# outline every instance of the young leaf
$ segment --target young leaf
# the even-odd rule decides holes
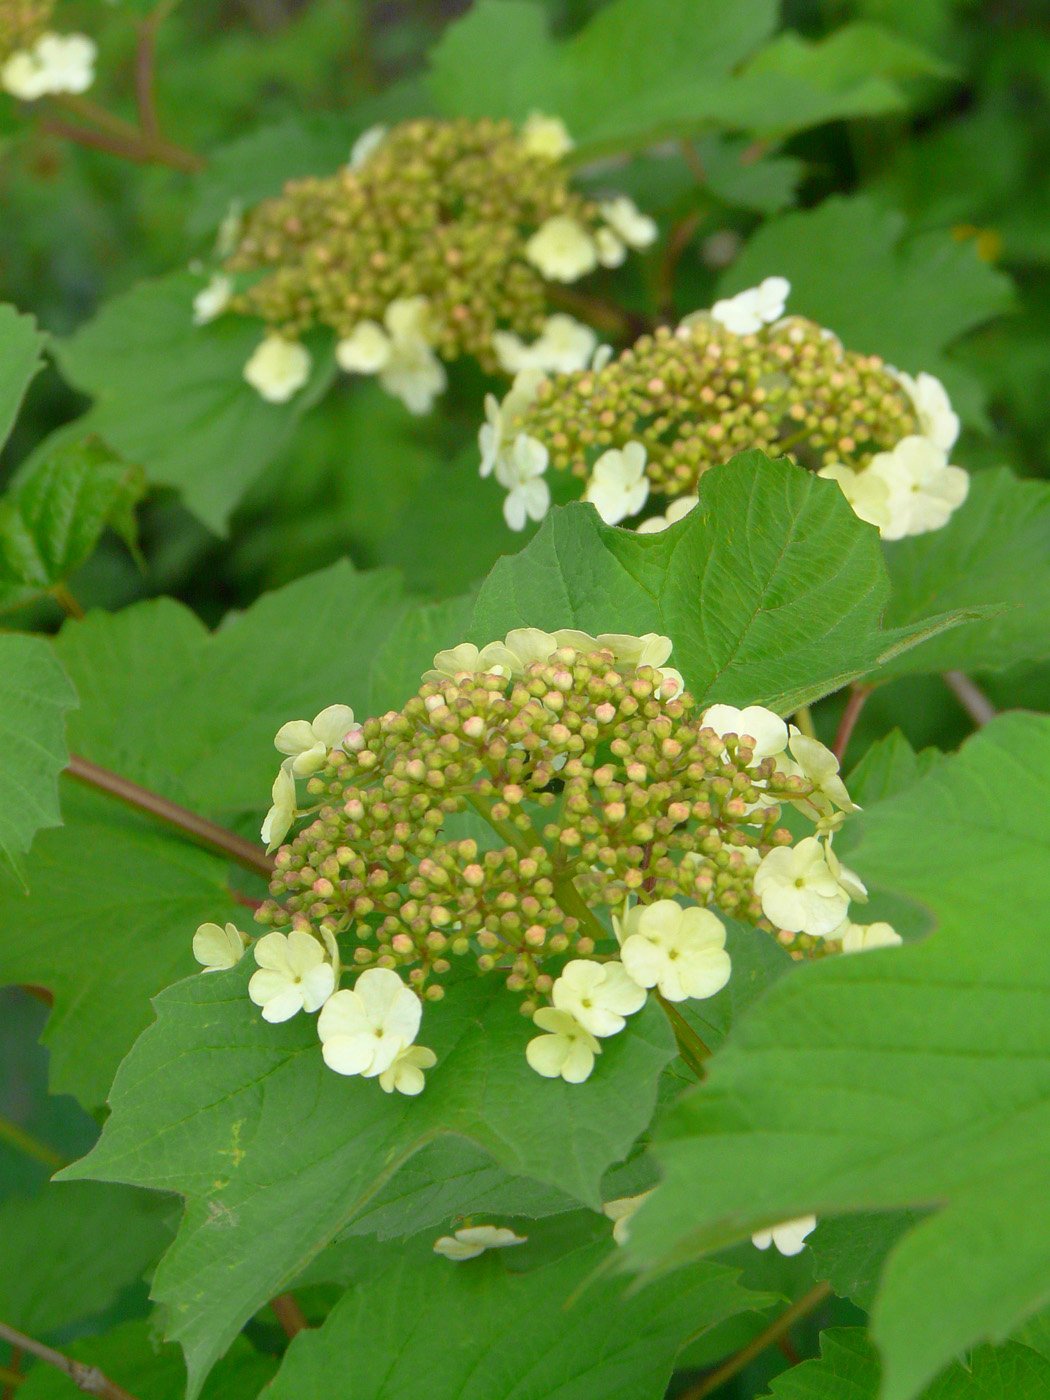
[[[877,533],[855,516],[836,486],[786,462],[751,451],[705,473],[698,484],[699,504],[679,525],[648,536],[604,525],[590,506],[576,505],[552,512],[526,549],[497,563],[480,591],[470,631],[479,646],[518,626],[640,633],[653,629],[673,638],[675,660],[695,698],[740,705],[759,703],[786,713],[848,683],[871,665],[864,658],[887,658],[966,618],[964,613],[943,614],[890,631],[881,625],[889,588]]]
[[[607,1268],[616,1251],[608,1242],[581,1248],[528,1272],[515,1272],[514,1249],[495,1251],[469,1261],[455,1262],[433,1255],[429,1239],[401,1249],[396,1261],[375,1280],[370,1278],[348,1291],[319,1330],[301,1334],[293,1343],[272,1386],[272,1400],[326,1400],[333,1392],[350,1393],[358,1400],[582,1400],[662,1400],[682,1341],[734,1314],[755,1306],[762,1299],[737,1285],[735,1271],[707,1262],[628,1294],[622,1276],[609,1276]]]
[[[26,388],[42,365],[41,352],[45,339],[31,316],[19,314],[11,305],[0,305],[0,447],[5,442],[11,431]]]
[[[86,1159],[66,1171],[69,1177],[114,1180],[187,1194],[187,1212],[177,1241],[156,1272],[154,1297],[172,1306],[170,1335],[186,1347],[192,1392],[249,1316],[296,1277],[307,1263],[352,1222],[399,1166],[439,1133],[455,1133],[486,1149],[507,1171],[536,1178],[597,1207],[601,1174],[626,1153],[653,1113],[658,1074],[673,1054],[673,1039],[660,1009],[651,1005],[608,1042],[589,1081],[572,1086],[543,1079],[528,1068],[523,1051],[531,1030],[497,979],[465,981],[425,1011],[424,1036],[439,1058],[419,1099],[384,1095],[374,1081],[341,1078],[323,1065],[312,1018],[267,1025],[245,995],[248,967],[198,977],[171,987],[154,1001],[159,1020],[144,1033],[117,1074],[104,1136]]]
[[[943,922],[936,935],[920,945],[822,961],[780,980],[739,1024],[712,1063],[709,1082],[679,1105],[658,1148],[666,1182],[633,1223],[632,1244],[647,1261],[675,1261],[783,1218],[902,1207],[944,1206],[903,1237],[890,1254],[874,1309],[874,1333],[887,1363],[884,1400],[909,1400],[950,1357],[985,1337],[999,1337],[1043,1302],[1050,1285],[1050,1213],[1036,1184],[1050,1148],[1050,1040],[1040,1008],[1050,989],[1050,959],[1043,922],[1050,886],[1045,834],[1024,794],[1050,783],[1050,717],[1017,714],[1000,718],[919,782],[860,817],[866,834],[849,858],[864,878],[923,901]]]
[[[9,607],[65,581],[92,553],[105,526],[109,523],[133,549],[136,539],[134,508],[146,490],[141,470],[121,461],[96,439],[66,441],[21,471],[7,495],[0,499],[0,609]]]
[[[22,859],[38,830],[61,824],[57,792],[57,779],[68,760],[64,736],[64,715],[77,704],[76,693],[49,644],[42,639],[16,634],[0,635],[0,747],[5,755],[0,770],[0,864],[12,870],[24,885],[25,879]],[[4,898],[4,887],[0,884],[0,899]]]
[[[310,382],[286,403],[267,403],[243,379],[243,368],[264,334],[260,321],[232,314],[203,327],[192,324],[192,300],[203,284],[199,276],[180,272],[137,286],[108,302],[97,316],[69,339],[55,343],[55,353],[64,376],[76,387],[94,398],[95,406],[84,421],[127,460],[141,463],[150,481],[179,488],[189,508],[216,533],[224,531],[230,512],[263,468],[289,440],[299,415],[325,391],[333,373],[329,351],[313,344],[314,366]]]

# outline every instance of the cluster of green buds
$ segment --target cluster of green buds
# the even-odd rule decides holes
[[[336,359],[347,372],[373,373],[413,411],[424,411],[444,386],[443,362],[470,354],[487,370],[520,368],[526,359],[550,369],[586,363],[597,342],[589,328],[548,323],[550,283],[571,283],[600,267],[622,264],[630,246],[644,247],[656,237],[656,226],[622,196],[596,202],[571,189],[563,157],[573,145],[560,120],[535,114],[519,129],[506,120],[419,119],[367,132],[356,143],[349,164],[331,176],[297,179],[247,214],[217,281],[204,290],[204,320],[226,309],[263,318],[275,336],[304,353],[299,338],[316,326],[329,327],[337,337]],[[247,376],[265,397],[284,392],[290,374],[284,361],[279,374],[266,364],[253,366]],[[521,337],[539,337],[530,346]]]
[[[82,34],[55,34],[51,29],[55,0],[0,0],[0,87],[18,99],[31,102],[48,95],[83,92],[92,84],[97,51],[94,42]]]
[[[618,523],[642,510],[651,493],[674,499],[669,518],[656,517],[645,529],[663,529],[695,504],[697,483],[705,471],[752,447],[837,480],[857,513],[892,539],[941,527],[965,497],[969,478],[947,458],[960,426],[940,383],[925,373],[914,379],[886,365],[878,356],[848,352],[834,334],[805,317],[782,315],[790,285],[782,278],[769,278],[761,286],[643,337],[618,356],[573,373],[521,375],[501,407],[491,400],[482,434],[482,475],[492,470],[511,495],[508,519],[526,515],[515,503],[524,490],[545,491],[532,483],[547,466],[573,474],[607,523]]]
[[[865,899],[864,887],[831,850],[831,835],[853,808],[832,753],[765,708],[697,707],[669,661],[669,638],[527,629],[481,648],[467,643],[437,655],[418,692],[401,709],[357,723],[345,705],[284,726],[275,741],[284,755],[263,835],[274,849],[301,817],[309,820],[276,854],[270,897],[255,917],[273,931],[258,940],[249,994],[270,1021],[317,1009],[325,1062],[341,1073],[377,1076],[386,1090],[418,1093],[433,1052],[415,1044],[424,1002],[443,999],[448,982],[470,972],[500,979],[543,1033],[527,1044],[528,1062],[541,1074],[577,1082],[590,1073],[604,1037],[620,1032],[654,988],[667,1003],[714,995],[731,976],[723,915],[759,927],[801,953],[845,931],[850,899]],[[207,925],[212,966],[230,965],[244,951],[242,935]],[[815,824],[816,834],[797,842],[780,821],[783,803],[791,803]],[[353,989],[337,990],[344,967],[356,973]]]

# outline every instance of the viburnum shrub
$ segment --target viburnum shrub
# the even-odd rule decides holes
[[[1050,566],[1045,266],[1037,190],[1050,128],[1045,35],[1025,7],[849,5],[778,14],[763,0],[615,0],[353,8],[334,0],[179,6],[171,0],[0,0],[0,737],[0,1400],[58,1400],[76,1388],[112,1400],[1043,1400],[1050,1395],[1047,997]]]

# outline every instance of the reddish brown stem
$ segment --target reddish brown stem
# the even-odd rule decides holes
[[[293,1338],[301,1331],[308,1328],[308,1323],[299,1303],[294,1294],[289,1292],[277,1296],[271,1300],[270,1306],[285,1333],[289,1339]]]
[[[870,694],[875,686],[853,683],[831,748],[841,764],[844,759],[853,730]]]
[[[83,146],[106,151],[133,162],[143,164],[158,164],[189,173],[202,169],[205,163],[194,154],[164,142],[143,137],[130,138],[103,131],[97,131],[49,119],[42,123],[42,129],[47,133]]]
[[[191,812],[187,809],[78,755],[71,754],[66,772],[76,780],[174,828],[196,843],[221,855],[268,879],[273,869],[272,858],[252,842]]]
[[[136,1400],[132,1394],[107,1377],[99,1368],[75,1360],[9,1327],[0,1322],[0,1338],[9,1344],[33,1355],[67,1374],[81,1390],[106,1400]]]

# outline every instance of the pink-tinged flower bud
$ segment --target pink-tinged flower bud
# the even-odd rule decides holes
[[[478,715],[467,717],[462,726],[462,732],[468,737],[475,740],[483,738],[486,728],[485,721],[482,716]]]
[[[413,940],[408,934],[402,933],[397,933],[391,940],[391,944],[395,952],[403,956],[409,955],[415,951],[415,946]]]
[[[462,877],[465,883],[472,888],[479,888],[485,884],[485,874],[482,866],[475,863],[466,866],[462,873]]]
[[[435,1002],[439,1001],[445,997],[445,988],[439,984],[432,984],[426,988],[424,995],[428,1001]]]
[[[366,742],[363,729],[359,726],[348,731],[341,741],[341,746],[347,754],[358,752],[364,748]]]
[[[617,712],[616,707],[609,702],[605,702],[596,706],[595,713],[595,718],[601,724],[606,725],[611,723],[615,720]]]
[[[531,947],[542,947],[546,940],[546,931],[541,925],[535,924],[530,926],[525,930],[524,937],[524,941]]]

